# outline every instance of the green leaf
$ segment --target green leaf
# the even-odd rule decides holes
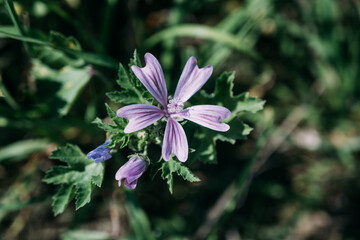
[[[70,37],[66,37],[62,34],[58,32],[52,31],[50,33],[50,44],[51,42],[54,46],[68,48],[75,50],[81,50],[81,46],[77,39],[71,36]]]
[[[139,55],[138,54],[136,49],[133,54],[133,58],[131,59],[130,60],[129,67],[130,75],[130,79],[132,83],[132,85],[138,88],[140,87],[141,88],[144,90],[145,90],[145,87],[143,85],[131,70],[131,66],[136,65],[134,66],[142,67],[142,66]]]
[[[214,93],[210,94],[207,94],[203,91],[202,94],[205,98],[207,104],[211,104],[224,106],[231,111],[231,116],[227,121],[229,122],[241,112],[249,112],[254,113],[258,111],[263,109],[263,106],[266,102],[255,97],[250,97],[248,93],[244,93],[234,96],[233,93],[233,88],[234,84],[233,84],[235,77],[235,72],[227,73],[227,72],[222,74],[217,78],[216,85]]]
[[[116,81],[120,87],[122,91],[116,91],[105,93],[112,101],[119,103],[128,104],[140,104],[142,103],[147,104],[151,104],[151,100],[149,102],[148,99],[153,99],[150,94],[141,83],[133,73],[130,66],[134,65],[141,66],[140,61],[139,63],[138,57],[135,50],[134,58],[130,60],[129,69],[130,74],[129,75],[122,64],[120,62],[118,73],[118,78]]]
[[[10,16],[11,20],[13,24],[17,30],[18,33],[20,33],[20,35],[25,35],[24,32],[24,31],[20,23],[18,18],[14,7],[13,2],[12,0],[4,0],[4,4],[7,11]]]
[[[131,190],[125,190],[127,202],[126,200],[125,205],[129,220],[129,223],[134,233],[135,237],[135,239],[142,240],[152,240],[156,239],[151,229],[151,225],[148,217],[145,212],[141,207],[137,200],[135,195],[134,194]]]
[[[115,111],[111,109],[111,107],[107,104],[105,102],[105,106],[108,114],[110,118],[115,125],[108,124],[103,122],[101,119],[97,118],[91,123],[93,123],[97,124],[99,128],[101,128],[108,132],[115,133],[115,134],[119,133],[123,133],[124,134],[123,130],[125,127],[127,123],[127,122],[124,118],[120,118],[117,116]]]
[[[25,158],[30,154],[36,152],[45,150],[49,145],[49,141],[46,139],[32,139],[30,140],[22,140],[8,145],[0,149],[0,162],[1,162],[7,159],[11,159],[13,161],[17,161]]]
[[[229,143],[234,144],[236,140],[242,140],[246,139],[246,136],[251,133],[252,128],[246,124],[241,121],[240,119],[236,118],[232,120],[232,121],[228,123],[230,127],[231,130],[230,130],[226,132],[220,132],[214,131],[207,129],[203,129],[207,138],[210,136],[214,142],[218,140],[229,142]]]
[[[129,134],[125,134],[124,131],[123,131],[127,124],[127,120],[124,119],[117,116],[115,111],[111,109],[108,105],[109,104],[105,104],[107,112],[111,120],[115,123],[115,127],[117,130],[117,132],[111,138],[111,143],[107,146],[112,148],[114,147],[119,143],[121,143],[120,148],[123,148],[128,144],[130,136]]]
[[[115,126],[108,124],[104,123],[101,119],[97,118],[96,119],[92,121],[92,123],[97,124],[98,127],[101,128],[107,132],[113,133],[117,133],[119,130]]]
[[[189,160],[192,161],[198,159],[205,163],[217,163],[217,157],[216,144],[217,140],[225,141],[234,144],[237,140],[241,140],[246,139],[246,136],[251,132],[252,128],[237,118],[228,123],[230,126],[230,130],[226,132],[217,132],[206,128],[202,128],[197,131],[194,138],[190,145],[197,150],[189,156]]]
[[[57,159],[67,164],[66,166],[53,166],[46,174],[43,181],[49,184],[61,185],[53,197],[53,211],[55,215],[57,215],[63,212],[70,201],[76,196],[76,209],[81,208],[91,200],[92,185],[96,185],[100,187],[102,183],[104,169],[102,164],[97,164],[92,160],[87,159],[87,158],[77,146],[68,144],[66,146],[57,148],[50,157],[52,159]]]
[[[76,57],[80,58],[89,63],[114,69],[118,68],[117,67],[117,64],[113,59],[109,57],[87,52],[72,49],[67,47],[57,46],[47,41],[41,40],[34,38],[23,36],[18,34],[11,29],[7,28],[0,28],[0,38],[4,38],[5,37],[14,39],[19,40],[26,43],[31,43],[36,44],[41,46],[45,46],[53,48]]]
[[[43,46],[39,47],[33,48],[37,50],[36,58],[40,60],[43,64],[51,68],[56,69],[61,69],[62,67],[69,66],[77,68],[82,68],[85,64],[84,60],[80,58],[75,57],[72,55],[56,49],[46,46]]]
[[[139,96],[132,90],[124,90],[122,91],[115,91],[106,93],[106,94],[109,98],[111,100],[118,103],[130,104],[139,103]]]
[[[235,78],[234,72],[230,73],[224,73],[217,79],[214,93],[210,94],[201,91],[203,98],[197,98],[198,102],[205,104],[210,104],[223,106],[227,108],[231,111],[231,116],[223,121],[230,125],[230,130],[226,132],[219,132],[204,128],[200,128],[196,130],[195,137],[189,145],[197,150],[194,153],[189,155],[191,161],[198,159],[206,163],[216,163],[216,141],[219,140],[228,142],[234,144],[238,140],[246,139],[246,137],[251,131],[253,129],[238,118],[243,114],[248,112],[255,113],[263,108],[265,101],[259,99],[255,97],[250,97],[248,93],[244,93],[234,96],[233,91],[233,82]]]
[[[103,122],[101,119],[97,118],[92,122],[96,124],[97,124],[99,128],[103,129],[107,132],[111,132],[111,141],[108,147],[113,148],[118,144],[120,143],[120,148],[124,148],[128,143],[130,138],[130,134],[125,134],[124,131],[123,131],[127,123],[127,120],[123,118],[119,118],[114,110],[112,110],[108,104],[105,104],[107,112],[110,118],[115,125],[108,124]]]
[[[18,29],[16,27],[12,26],[0,26],[0,38],[2,38],[7,37],[6,33],[11,34],[19,35],[20,33]],[[2,33],[3,32],[5,33]]]
[[[201,180],[196,176],[185,166],[181,163],[172,159],[168,160],[170,161],[164,161],[161,167],[162,172],[161,176],[165,181],[166,178],[170,193],[173,193],[173,173],[177,173],[180,176],[185,180],[192,182],[197,182]]]
[[[125,127],[127,123],[125,119],[123,118],[121,118],[117,116],[115,111],[110,108],[108,104],[105,103],[106,109],[108,114],[110,118],[115,124],[115,125],[120,128],[119,129],[123,130]]]
[[[192,37],[204,39],[213,41],[217,43],[221,43],[229,47],[241,52],[246,53],[251,56],[258,58],[258,54],[242,41],[238,39],[235,35],[210,26],[195,24],[185,24],[167,28],[162,31],[158,32],[146,40],[144,44],[146,48],[151,48],[155,45],[163,41],[178,37]]]
[[[37,85],[38,91],[45,93],[38,96],[38,100],[43,103],[43,107],[49,111],[58,115],[63,116],[67,114],[75,100],[81,91],[89,81],[91,77],[91,71],[90,67],[76,68],[68,66],[64,67],[59,70],[53,69],[43,64],[37,60],[33,60],[33,64],[32,73],[33,77],[37,80]]]
[[[60,239],[63,240],[85,240],[83,239],[90,240],[109,240],[114,239],[106,232],[96,231],[90,230],[86,229],[88,230],[68,230],[62,233]]]
[[[68,144],[66,147],[60,147],[53,151],[50,157],[52,159],[57,159],[65,163],[68,163],[70,167],[71,166],[81,163],[80,164],[86,165],[90,160],[85,157],[84,159],[84,155],[78,146]]]
[[[53,204],[52,202],[53,210],[54,214],[57,215],[63,212],[71,200],[71,196],[73,191],[74,186],[73,185],[63,184],[58,190],[56,194],[53,197]]]

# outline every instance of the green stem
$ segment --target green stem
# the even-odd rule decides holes
[[[2,77],[0,74],[0,95],[2,92],[3,96],[4,94],[5,100],[13,109],[19,109],[19,106],[9,92],[5,86],[2,81]]]
[[[10,16],[12,22],[15,27],[21,36],[27,36],[26,32],[25,31],[21,25],[16,13],[12,0],[4,0],[4,4],[6,9]],[[29,50],[30,49],[28,44],[25,42],[24,41],[24,45],[27,50]]]

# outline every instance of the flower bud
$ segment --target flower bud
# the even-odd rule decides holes
[[[115,179],[119,181],[118,185],[121,186],[121,182],[124,178],[124,185],[129,188],[131,189],[135,189],[137,184],[137,182],[140,177],[145,171],[148,165],[146,161],[142,159],[137,155],[131,157],[128,162],[127,162],[118,170],[116,174]]]
[[[110,144],[111,140],[109,139],[103,144],[99,146],[93,150],[88,153],[87,156],[88,159],[92,159],[96,162],[94,163],[99,163],[109,159],[112,157],[110,153],[111,148],[106,148],[106,146]]]

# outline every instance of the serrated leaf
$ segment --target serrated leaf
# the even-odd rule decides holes
[[[115,124],[115,126],[112,126],[118,131],[113,131],[111,132],[115,133],[111,138],[111,143],[107,146],[113,148],[118,144],[121,143],[120,148],[124,148],[128,143],[130,138],[130,134],[127,134],[123,131],[127,124],[127,120],[124,119],[117,116],[115,111],[110,108],[107,104],[106,105],[105,103],[107,112],[110,118]]]
[[[119,130],[123,130],[125,127],[127,123],[125,119],[123,118],[121,118],[117,116],[115,111],[110,108],[108,104],[105,103],[106,109],[108,114],[110,118],[115,124],[118,128],[119,126]]]
[[[110,92],[106,95],[112,100],[119,103],[130,104],[143,103],[142,100],[142,91],[144,91],[144,89],[139,86],[138,86],[137,82],[140,82],[132,72],[131,68],[129,68],[130,73],[128,76],[127,72],[121,62],[119,66],[117,84],[121,87],[121,91]]]
[[[71,201],[71,197],[73,189],[73,185],[71,185],[63,184],[58,190],[56,194],[52,197],[53,201],[52,205],[54,214],[57,215],[63,212],[67,206],[70,201]]]
[[[101,119],[97,118],[96,119],[92,121],[92,123],[97,124],[98,127],[101,128],[107,132],[116,133],[120,130],[114,126],[109,124],[104,123]]]
[[[67,144],[66,146],[57,148],[57,149],[52,152],[50,156],[50,159],[57,159],[61,161],[69,164],[69,166],[77,164],[85,164],[89,163],[90,160],[87,159],[78,146]]]
[[[174,161],[175,163],[175,169],[176,173],[180,176],[185,180],[191,182],[196,182],[200,181],[200,179],[190,171],[187,167],[183,165],[179,162]]]
[[[130,59],[130,66],[135,65],[141,67],[141,62],[140,58],[136,49],[135,49],[133,54],[133,58]]]
[[[106,93],[107,97],[111,100],[118,103],[131,104],[137,103],[139,102],[139,98],[137,94],[132,91],[128,90],[124,90],[122,91],[115,91]]]
[[[86,204],[90,202],[91,198],[91,190],[92,192],[91,185],[92,181],[83,181],[77,184],[76,185],[76,193],[77,191],[76,198],[76,210],[77,210],[82,207]]]
[[[54,166],[47,172],[43,181],[50,184],[50,183],[59,185],[60,184],[67,184],[76,181],[78,177],[76,173],[80,171],[84,171],[85,168],[80,168],[65,166]]]
[[[123,118],[119,118],[114,110],[112,110],[108,104],[105,104],[108,115],[115,125],[112,125],[104,123],[101,119],[97,118],[92,122],[98,125],[98,126],[106,131],[112,133],[111,140],[111,142],[106,146],[112,148],[114,148],[117,144],[121,143],[120,148],[124,148],[128,143],[130,138],[130,134],[127,134],[123,131],[128,121]]]
[[[124,148],[129,142],[130,136],[129,134],[119,133],[115,135],[114,134],[111,138],[111,141],[108,147],[113,148],[118,144],[120,143],[120,149]]]
[[[131,80],[131,77],[129,77],[123,65],[120,62],[118,73],[118,79],[116,80],[117,84],[121,87],[121,91],[115,91],[106,93],[107,96],[113,101],[120,103],[129,104],[142,103],[142,99],[140,89],[137,88],[135,82]]]
[[[50,158],[59,160],[67,164],[67,166],[53,166],[46,174],[43,181],[49,184],[61,185],[57,192],[53,197],[53,210],[55,215],[62,213],[70,201],[76,196],[76,209],[81,208],[91,200],[92,185],[96,185],[100,188],[103,178],[103,173],[104,169],[102,164],[97,164],[93,161],[86,158],[86,157],[76,145],[67,144],[66,146],[57,148],[52,154]]]
[[[258,111],[263,109],[263,105],[266,102],[255,97],[250,97],[247,92],[234,96],[233,93],[233,86],[234,86],[233,82],[235,78],[235,73],[233,72],[229,73],[225,72],[218,77],[216,83],[215,91],[211,94],[207,94],[202,91],[202,95],[208,99],[205,99],[206,103],[211,104],[224,106],[231,111],[231,117],[226,121],[230,121],[240,113],[245,111],[254,113]]]
[[[102,177],[99,175],[95,176],[92,176],[91,181],[92,183],[99,187],[101,187],[102,183]]]
[[[139,81],[135,75],[131,70],[131,66],[135,65],[139,67],[143,66],[141,64],[140,58],[137,52],[137,50],[135,50],[133,54],[133,58],[131,59],[130,60],[129,66],[130,72],[130,79],[132,83],[132,85],[136,87],[140,87],[144,88],[144,87],[140,81]]]
[[[164,161],[161,167],[162,172],[161,176],[165,181],[166,178],[170,193],[173,193],[173,173],[177,173],[180,176],[185,180],[192,182],[196,182],[201,180],[196,176],[185,166],[180,162],[171,159],[168,161]]]
[[[116,91],[110,92],[106,94],[111,100],[119,103],[130,104],[151,104],[152,100],[152,96],[150,94],[139,80],[131,70],[131,66],[135,65],[141,67],[141,63],[137,54],[135,50],[134,57],[130,60],[129,67],[129,74],[120,62],[118,73],[118,78],[116,81],[120,87],[122,91]]]
[[[231,125],[230,126],[230,130],[226,132],[219,132],[215,131],[205,128],[201,128],[197,131],[193,140],[190,145],[196,149],[195,153],[190,154],[189,157],[190,161],[194,161],[194,160],[198,159],[205,163],[217,163],[217,158],[216,143],[218,140],[228,142],[234,144],[237,140],[241,140],[246,139],[247,135],[251,132],[252,128],[237,118],[236,118],[227,124]]]
[[[236,118],[230,122],[228,123],[230,127],[231,130],[226,132],[216,132],[212,131],[212,134],[208,133],[204,134],[208,137],[208,136],[212,136],[213,141],[215,141],[219,140],[228,142],[232,144],[233,144],[237,141],[235,140],[241,140],[246,139],[246,136],[251,133],[252,128],[246,124],[241,121],[240,119]],[[212,130],[206,129],[204,130],[209,132]]]
[[[206,163],[216,163],[216,141],[219,140],[228,142],[234,144],[237,140],[246,139],[246,136],[251,132],[252,128],[243,122],[238,118],[241,113],[249,112],[254,113],[262,109],[265,102],[255,97],[250,97],[248,93],[244,93],[234,96],[233,91],[233,82],[235,78],[234,72],[230,73],[224,73],[217,79],[214,93],[210,94],[202,93],[203,98],[197,98],[198,102],[205,104],[211,104],[224,106],[231,111],[231,116],[223,121],[230,125],[230,130],[226,132],[220,132],[214,131],[204,128],[197,129],[195,137],[189,146],[196,148],[196,151],[188,157],[192,160],[199,159]]]

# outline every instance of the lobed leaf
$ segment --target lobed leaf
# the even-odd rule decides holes
[[[96,119],[92,121],[92,123],[97,124],[98,127],[101,128],[107,132],[113,133],[117,133],[119,130],[115,126],[108,124],[104,123],[101,119],[97,118]]]
[[[255,113],[263,108],[265,101],[259,99],[255,97],[250,97],[247,92],[234,96],[233,91],[233,82],[235,78],[235,72],[224,73],[217,79],[215,89],[213,93],[209,94],[201,91],[203,98],[197,100],[204,104],[211,104],[224,106],[231,111],[231,116],[223,121],[230,125],[230,130],[226,132],[219,132],[210,130],[206,128],[199,128],[196,130],[195,137],[190,145],[196,149],[195,153],[189,155],[192,160],[199,159],[206,163],[216,163],[216,141],[219,140],[228,142],[234,144],[238,140],[246,139],[246,136],[251,133],[252,128],[240,120],[239,117],[241,114],[246,112]]]
[[[231,111],[231,115],[227,122],[229,122],[241,112],[248,112],[255,113],[260,110],[262,110],[265,103],[266,102],[255,97],[250,97],[247,92],[234,96],[233,92],[233,88],[234,84],[233,84],[235,77],[235,72],[226,72],[217,77],[214,93],[210,94],[207,94],[203,91],[202,94],[205,98],[206,102],[211,104],[224,106]]]
[[[129,75],[121,63],[119,65],[117,84],[121,87],[121,91],[116,91],[105,93],[113,101],[119,103],[127,104],[146,103],[151,104],[151,100],[149,102],[148,99],[153,99],[150,94],[141,83],[134,74],[131,69],[131,66],[135,65],[140,67],[141,65],[139,58],[135,50],[133,59],[130,60],[129,69]]]
[[[123,130],[125,127],[127,123],[125,119],[124,118],[120,118],[117,116],[115,111],[110,108],[108,104],[105,104],[107,112],[110,118],[120,130]]]
[[[101,186],[103,179],[103,175],[104,169],[102,164],[97,164],[87,158],[77,146],[68,144],[66,146],[57,148],[52,154],[50,158],[59,160],[67,164],[67,166],[53,166],[46,174],[43,181],[49,184],[61,185],[53,197],[53,211],[55,215],[57,215],[63,212],[70,201],[76,196],[76,209],[81,208],[91,200],[92,185]]]
[[[195,175],[185,166],[181,163],[181,162],[170,159],[170,160],[166,162],[166,161],[163,162],[161,168],[162,173],[161,175],[164,180],[165,180],[166,178],[169,189],[170,192],[173,193],[173,173],[177,173],[180,176],[185,180],[192,182],[197,182],[201,180]]]
[[[74,186],[69,184],[63,184],[58,190],[56,194],[52,197],[53,201],[52,205],[54,214],[57,215],[63,212],[71,200],[71,196],[73,191]]]
[[[137,94],[131,90],[124,90],[122,91],[115,91],[106,93],[106,94],[110,99],[111,100],[118,103],[131,104],[137,103],[139,102],[139,98]]]
[[[64,147],[60,147],[53,151],[50,156],[50,159],[57,159],[61,161],[69,164],[69,166],[74,165],[79,163],[84,165],[90,162],[92,160],[87,159],[78,146],[68,144]]]

